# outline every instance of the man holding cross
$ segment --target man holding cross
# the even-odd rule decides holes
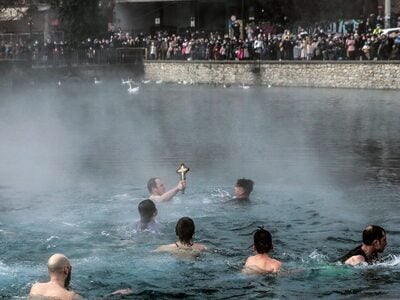
[[[158,203],[162,202],[169,201],[180,191],[182,191],[186,188],[186,184],[185,180],[180,180],[177,185],[173,188],[167,191],[164,182],[158,177],[153,177],[155,178],[150,178],[147,184],[147,188],[148,188],[150,194],[149,199],[153,201]]]
[[[183,164],[181,164],[180,168],[176,171],[180,176],[180,180],[177,185],[173,188],[167,191],[164,182],[158,177],[151,178],[147,183],[147,187],[150,194],[149,199],[153,201],[158,203],[168,201],[170,200],[180,191],[184,192],[186,185],[185,175],[190,169]]]

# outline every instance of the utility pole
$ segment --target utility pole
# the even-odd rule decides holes
[[[391,0],[385,0],[385,11],[384,24],[385,28],[390,28],[391,9]]]

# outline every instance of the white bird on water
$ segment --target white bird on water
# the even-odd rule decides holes
[[[121,79],[122,83],[120,84],[124,85],[132,82],[132,81],[129,77],[127,80]]]
[[[241,85],[240,87],[244,89],[248,89],[251,87],[247,85]]]
[[[162,80],[158,80],[157,82],[156,80],[156,84],[162,84],[164,82]]]
[[[147,84],[151,82],[151,80],[142,80],[143,85],[144,84]]]
[[[103,82],[101,80],[97,80],[96,76],[95,78],[94,76],[94,84],[97,84],[95,85],[100,84]]]
[[[129,85],[128,92],[130,94],[134,94],[138,92],[139,90],[139,86],[135,87],[132,87],[130,82],[127,84]]]

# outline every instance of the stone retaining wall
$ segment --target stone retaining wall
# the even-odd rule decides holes
[[[146,80],[169,82],[183,82],[205,84],[237,84],[306,87],[328,87],[351,88],[394,89],[400,89],[400,62],[374,61],[356,61],[352,62],[346,61],[324,62],[241,62],[189,61],[145,61],[144,66],[144,75]]]

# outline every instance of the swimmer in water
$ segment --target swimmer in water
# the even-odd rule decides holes
[[[203,251],[207,250],[206,246],[198,243],[193,243],[193,236],[195,231],[195,227],[194,223],[192,219],[188,217],[183,217],[179,219],[176,225],[176,234],[179,239],[175,243],[161,246],[156,249],[155,252],[168,252],[177,254],[184,253],[191,253],[196,255]]]
[[[254,234],[254,241],[253,248],[256,253],[256,255],[248,257],[245,263],[243,270],[244,273],[253,274],[276,273],[281,270],[282,263],[279,261],[270,257],[269,252],[273,249],[272,238],[271,234],[266,230],[260,227]]]
[[[250,201],[249,197],[253,189],[254,183],[251,179],[247,179],[243,178],[242,179],[238,179],[235,186],[234,187],[234,193],[235,197],[232,200],[242,203],[248,202]]]
[[[72,268],[70,263],[67,257],[62,254],[54,254],[49,258],[48,263],[48,270],[50,277],[50,281],[45,283],[35,283],[32,287],[29,296],[28,300],[42,300],[46,299],[61,300],[82,300],[83,298],[75,292],[69,290],[69,285],[71,278],[71,274]],[[106,299],[110,296],[117,295],[129,295],[134,292],[129,288],[118,290],[107,296]]]
[[[71,278],[71,274],[72,268],[70,263],[67,257],[62,254],[54,254],[49,258],[47,266],[50,278],[50,281],[45,283],[35,283],[32,287],[29,295],[29,299],[52,299],[69,300],[82,299],[81,296],[72,291],[69,290],[69,285]]]
[[[167,191],[164,183],[160,178],[156,177],[149,179],[148,184],[147,182],[147,187],[150,194],[149,199],[157,203],[161,202],[170,201],[179,191],[183,191],[186,187],[186,183],[185,180],[180,180],[177,185],[173,188]]]
[[[355,248],[338,260],[347,265],[351,265],[353,266],[361,264],[371,264],[378,259],[378,253],[382,253],[387,245],[386,231],[382,227],[373,225],[369,225],[364,229],[362,237],[362,245]]]
[[[138,210],[140,215],[140,220],[136,222],[133,226],[133,230],[137,232],[141,232],[146,231],[155,232],[157,233],[161,231],[162,227],[155,219],[158,213],[158,211],[153,201],[149,199],[148,199],[141,201],[138,206]]]

